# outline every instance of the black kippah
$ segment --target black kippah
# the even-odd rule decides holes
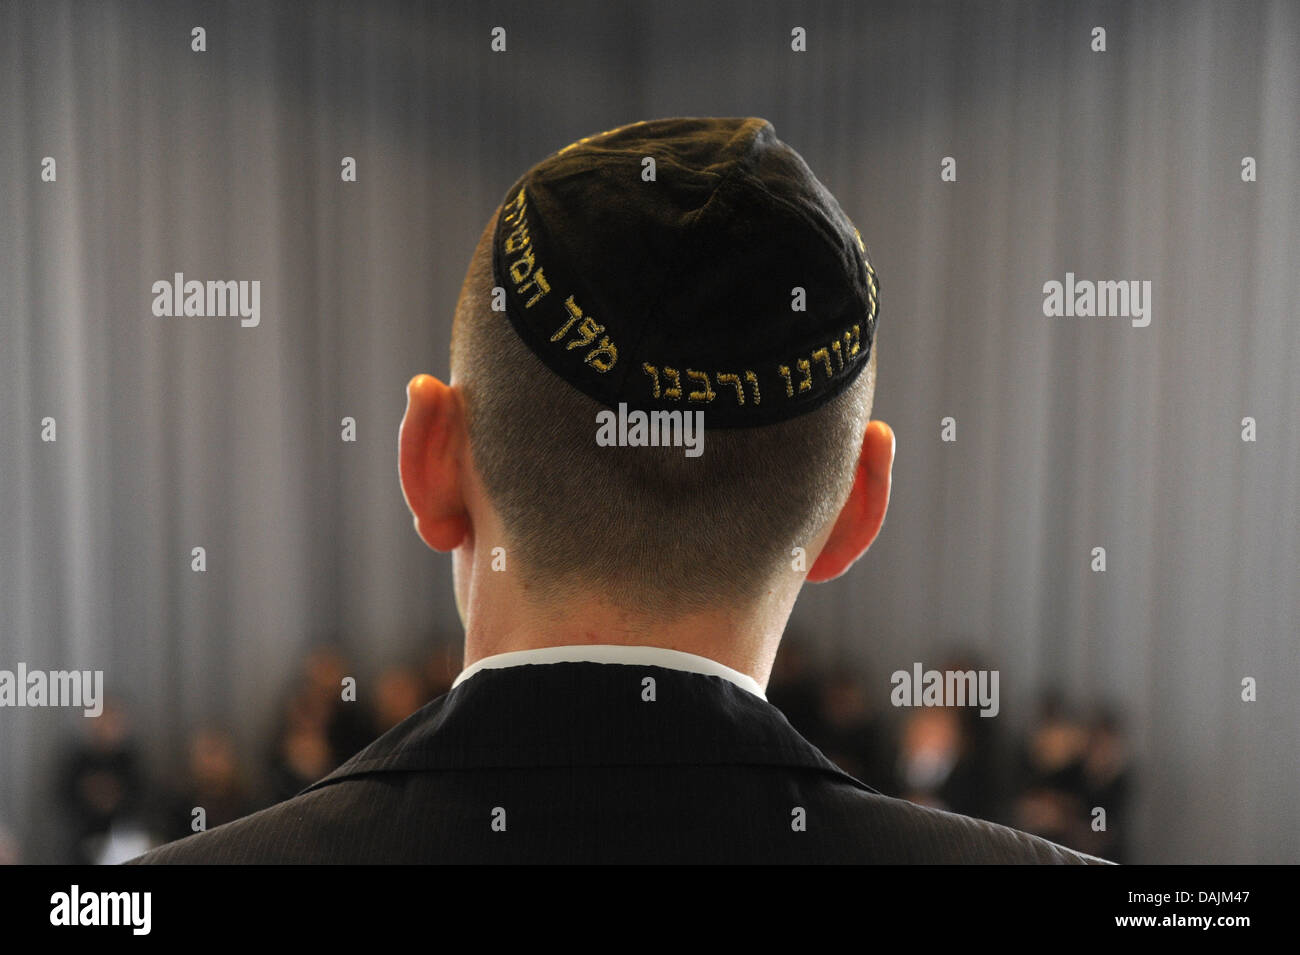
[[[875,330],[879,286],[857,229],[796,152],[777,138],[769,122],[756,118],[672,118],[637,123],[581,139],[532,167],[508,191],[496,227],[493,254],[494,282],[505,290],[506,314],[519,336],[542,361],[569,384],[605,405],[650,410],[703,410],[706,428],[766,425],[813,410],[845,389],[867,363]]]

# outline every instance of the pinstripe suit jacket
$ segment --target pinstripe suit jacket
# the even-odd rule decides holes
[[[429,704],[301,794],[250,816],[160,847],[134,863],[1092,863],[1099,860],[1009,828],[888,798],[846,774],[794,730],[777,708],[722,678],[653,666],[583,663],[520,666],[480,672]]]

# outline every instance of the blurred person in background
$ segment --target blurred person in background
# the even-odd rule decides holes
[[[403,721],[428,701],[427,687],[420,672],[411,667],[393,666],[384,671],[376,682],[376,697],[372,719],[372,739],[378,737]]]
[[[816,733],[803,734],[834,763],[856,778],[884,792],[894,792],[889,738],[879,714],[872,707],[866,681],[851,669],[843,668],[837,670],[822,682],[819,704],[819,718]]]
[[[1079,845],[1083,850],[1121,863],[1128,862],[1127,836],[1129,831],[1128,815],[1133,773],[1130,752],[1119,716],[1112,709],[1100,710],[1091,723],[1084,758],[1084,778],[1090,815],[1090,823],[1087,840]],[[1105,809],[1105,829],[1098,828],[1095,818],[1095,808]]]
[[[1042,695],[1035,724],[1030,728],[1019,758],[1019,789],[1014,808],[1015,824],[1025,830],[1068,845],[1082,845],[1091,841],[1088,810],[1087,753],[1090,734],[1089,727],[1070,713],[1056,690],[1047,690]]]
[[[186,765],[180,782],[166,797],[166,805],[160,827],[161,842],[181,838],[195,831],[196,820],[201,818],[204,828],[212,828],[241,817],[255,809],[250,790],[241,770],[234,739],[227,731],[216,728],[204,728],[193,733],[188,740]],[[201,817],[196,816],[195,809],[202,809]]]
[[[126,858],[136,853],[128,850],[146,838],[145,811],[146,780],[133,736],[129,716],[120,700],[106,698],[100,716],[82,721],[84,737],[75,744],[64,760],[59,786],[60,801],[67,815],[71,858],[79,864],[98,864],[121,861],[122,846],[128,846]]]
[[[823,679],[814,664],[805,642],[799,635],[791,633],[785,637],[775,659],[767,693],[768,700],[783,713],[792,726],[811,741],[825,736],[825,729],[822,724],[821,703]]]
[[[270,801],[275,802],[290,798],[339,765],[329,735],[329,708],[318,696],[300,688],[287,701],[282,711],[282,721],[275,731],[268,775]]]
[[[984,717],[977,706],[941,706],[906,711],[902,725],[896,765],[900,795],[910,801],[984,819],[998,819],[1002,800],[999,782],[995,719]],[[979,672],[979,663],[964,654],[949,659],[937,669],[942,673]]]
[[[366,691],[356,667],[336,647],[326,646],[311,650],[304,662],[302,691],[306,697],[306,704],[319,714],[330,750],[331,769],[374,740],[370,717],[362,701],[374,699]],[[344,681],[349,677],[357,681],[356,694],[346,699]]]
[[[953,708],[937,707],[909,711],[903,721],[900,737],[897,772],[901,797],[913,803],[951,810],[966,792],[965,784],[956,771],[966,746],[962,722]]]

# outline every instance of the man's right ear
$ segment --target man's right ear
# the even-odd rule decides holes
[[[895,438],[891,428],[883,421],[871,420],[866,427],[853,486],[828,538],[805,577],[810,582],[821,582],[833,579],[846,572],[874,541],[883,524],[890,496],[895,448]]]
[[[407,384],[407,405],[399,433],[399,475],[404,498],[413,516],[416,532],[430,548],[442,552],[454,550],[468,537],[471,527],[463,492],[462,463],[467,443],[464,414],[459,392],[432,376],[421,373]]]

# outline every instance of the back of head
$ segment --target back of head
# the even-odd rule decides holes
[[[792,548],[804,547],[835,518],[849,492],[872,401],[877,284],[858,232],[799,157],[761,120],[680,119],[638,123],[579,141],[537,165],[516,183],[482,234],[458,301],[452,339],[452,375],[463,392],[473,464],[505,528],[513,567],[538,602],[599,594],[618,606],[668,619],[696,610],[742,605],[761,597],[777,573],[790,573]],[[598,414],[622,405],[652,413],[703,413],[704,453],[691,457],[679,446],[615,446],[597,442]]]

